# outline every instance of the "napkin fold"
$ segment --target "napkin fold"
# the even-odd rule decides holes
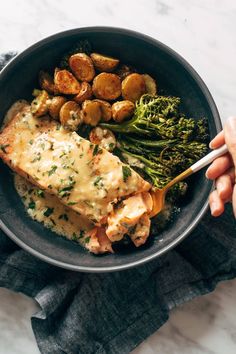
[[[61,269],[43,262],[21,249],[0,230],[0,287],[5,287],[14,291],[23,293],[35,299],[42,309],[31,318],[32,326],[41,354],[124,354],[128,353],[167,321],[171,309],[198,296],[205,294],[213,290],[219,281],[234,278],[236,274],[236,225],[230,204],[226,209],[224,215],[216,219],[212,218],[208,211],[200,223],[186,239],[174,249],[157,259],[136,268],[119,272],[100,274],[79,273]],[[0,56],[0,70],[15,53],[12,52]]]

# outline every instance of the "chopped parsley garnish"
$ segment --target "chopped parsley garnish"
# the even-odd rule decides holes
[[[72,176],[69,176],[69,182],[70,180],[69,184],[72,185],[70,184],[75,184],[75,181],[74,181]]]
[[[6,152],[6,148],[11,145],[7,144],[2,144],[1,143],[0,148],[5,154]]]
[[[52,185],[50,183],[48,186],[48,189],[52,189]]]
[[[39,189],[35,191],[35,193],[38,197],[45,198],[44,191]]]
[[[28,209],[35,209],[36,204],[35,203],[33,200],[31,201],[30,202],[28,206]]]
[[[130,175],[131,177],[132,172],[130,168],[127,166],[122,166],[123,180],[125,183]]]
[[[50,170],[48,172],[48,176],[50,176],[55,173],[56,169],[57,171],[57,166],[56,165],[52,165]]]
[[[84,204],[85,204],[90,207],[93,208],[93,206],[92,202],[88,200],[84,200]]]
[[[80,230],[80,234],[79,239],[83,238],[84,236],[85,231],[84,230]]]
[[[73,205],[77,204],[77,202],[68,202],[67,205]]]
[[[60,219],[67,221],[70,219],[68,218],[67,214],[62,214],[59,216],[59,220]]]
[[[69,191],[73,189],[73,186],[67,186],[69,187],[65,187],[59,190],[58,193],[59,196],[62,197],[62,198],[70,195]]]
[[[74,234],[73,232],[71,240],[72,238],[73,241],[77,241],[78,238],[75,232]]]
[[[61,158],[66,155],[66,152],[64,150],[61,155],[58,157]]]
[[[102,149],[98,146],[100,145],[95,145],[93,152],[93,156],[94,156],[98,154],[102,153]]]
[[[113,149],[115,146],[115,144],[113,143],[109,143],[109,149],[113,150]]]
[[[70,192],[73,188],[76,182],[74,181],[72,176],[69,177],[68,186],[64,187],[60,189],[59,189],[58,193],[60,197],[65,197],[70,195],[69,190]]]
[[[50,208],[48,207],[43,214],[44,216],[48,217],[53,213],[54,209],[55,208]]]
[[[37,161],[40,161],[41,159],[41,155],[39,152],[36,157],[30,162],[33,163]]]
[[[93,184],[94,184],[95,187],[98,187],[102,185],[101,181],[102,181],[103,178],[101,176],[97,176]]]
[[[84,242],[85,244],[89,243],[90,239],[90,236],[89,236],[85,238]]]
[[[33,142],[32,138],[29,142],[30,146],[31,144],[32,146]]]

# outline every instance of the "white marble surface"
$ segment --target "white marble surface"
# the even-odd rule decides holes
[[[12,49],[22,50],[39,39],[56,32],[76,27],[98,25],[107,25],[130,28],[150,35],[162,41],[174,49],[186,58],[198,72],[207,84],[216,102],[223,120],[229,115],[236,112],[236,1],[232,0],[219,1],[215,0],[119,0],[92,0],[83,2],[78,0],[5,0],[1,2],[0,21],[0,51]],[[198,354],[202,353],[221,354],[236,354],[236,321],[235,317],[236,297],[236,279],[219,285],[216,291],[209,295],[197,299],[173,311],[167,324],[149,338],[135,350],[132,354]],[[39,354],[30,325],[30,317],[37,309],[36,303],[24,296],[0,288],[0,354]]]

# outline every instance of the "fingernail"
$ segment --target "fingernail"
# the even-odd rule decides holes
[[[210,179],[209,176],[209,168],[208,168],[205,173],[205,177],[208,179]]]
[[[215,216],[218,210],[218,206],[217,203],[213,202],[214,203],[211,203],[210,207],[211,211],[211,215],[214,216]]]
[[[213,148],[212,143],[211,141],[209,144],[209,148],[212,149]]]

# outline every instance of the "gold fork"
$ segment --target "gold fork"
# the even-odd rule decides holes
[[[225,143],[224,145],[219,148],[212,151],[208,154],[202,158],[186,170],[177,176],[167,184],[164,188],[151,191],[152,201],[153,199],[153,205],[151,213],[150,212],[150,217],[154,217],[156,215],[161,212],[165,205],[165,198],[168,191],[173,185],[183,180],[189,176],[203,168],[209,164],[217,158],[227,153],[229,151]]]

